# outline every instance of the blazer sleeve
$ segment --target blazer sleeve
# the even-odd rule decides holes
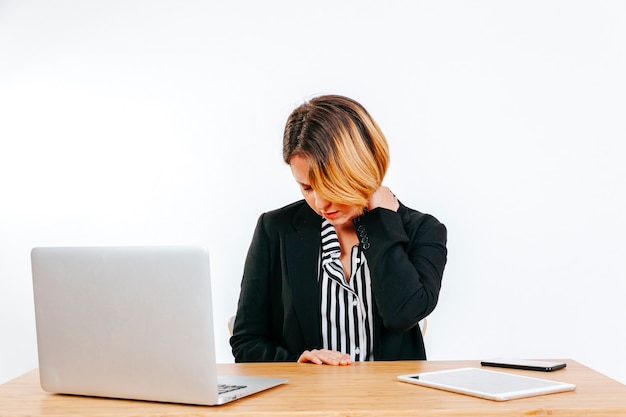
[[[279,321],[282,316],[282,308],[280,304],[280,286],[279,255],[271,248],[279,243],[274,242],[267,229],[265,215],[261,215],[257,223],[245,262],[239,301],[232,335],[230,342],[236,362],[294,361],[298,358],[277,342],[281,340],[280,334],[274,334],[280,327]]]
[[[437,303],[447,256],[447,231],[445,226],[432,216],[415,211],[401,205],[398,212],[378,208],[355,219],[355,226],[371,272],[372,280],[372,291],[376,306],[384,326],[393,332],[403,332],[412,328],[433,311]]]

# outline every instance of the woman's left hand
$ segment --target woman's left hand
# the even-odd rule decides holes
[[[397,211],[399,207],[399,202],[398,200],[388,187],[383,185],[373,194],[370,200],[367,208],[371,211],[372,210],[379,207],[394,211]]]
[[[310,351],[306,350],[302,353],[297,362],[300,363],[326,364],[331,365],[350,365],[352,362],[350,356],[346,354],[336,351],[325,349],[314,349]]]

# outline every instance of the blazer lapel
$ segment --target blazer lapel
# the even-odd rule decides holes
[[[292,291],[294,309],[307,344],[313,348],[321,348],[320,298],[321,300],[320,287],[318,281],[318,272],[319,254],[321,239],[321,218],[305,204],[302,209],[294,216],[293,221],[295,232],[285,236],[285,247],[287,274]]]

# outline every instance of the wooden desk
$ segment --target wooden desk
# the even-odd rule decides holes
[[[47,394],[40,389],[37,369],[0,386],[0,416],[116,416],[202,416],[217,415],[240,416],[507,416],[547,415],[556,416],[626,416],[626,386],[571,360],[566,360],[568,368],[550,373],[506,370],[516,373],[575,383],[577,387],[576,391],[502,402],[497,402],[418,386],[397,381],[395,376],[407,373],[464,367],[480,367],[479,361],[411,361],[358,363],[345,367],[337,367],[290,363],[238,364],[223,364],[219,366],[222,374],[272,375],[289,379],[289,383],[259,394],[221,406],[211,407]]]

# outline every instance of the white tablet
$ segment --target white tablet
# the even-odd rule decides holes
[[[575,390],[576,386],[570,383],[565,383],[502,372],[473,368],[463,368],[450,370],[403,375],[397,376],[400,381],[406,382],[497,401],[503,401],[520,398]]]

